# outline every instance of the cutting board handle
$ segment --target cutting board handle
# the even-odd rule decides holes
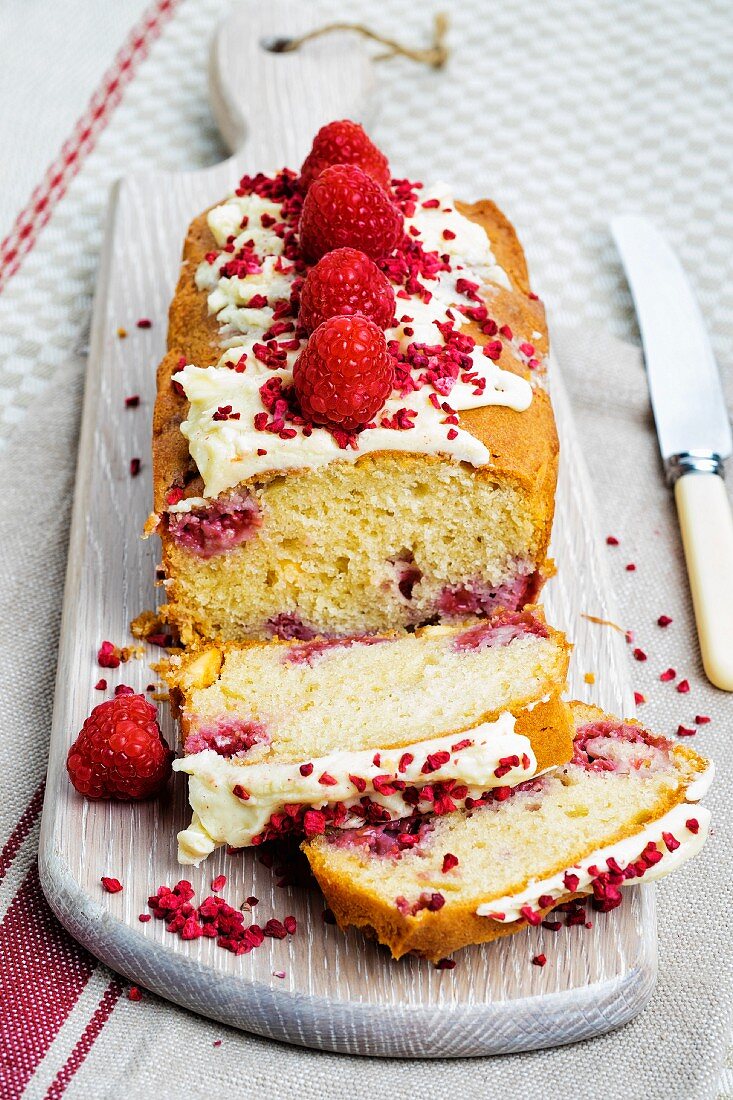
[[[362,38],[340,31],[309,42],[293,52],[274,52],[266,46],[275,40],[297,36],[328,21],[314,7],[295,0],[243,0],[230,9],[215,33],[210,58],[209,83],[211,106],[222,137],[244,171],[271,170],[284,164],[297,169],[309,150],[314,132],[329,120],[348,117],[363,121],[372,83],[372,64]]]

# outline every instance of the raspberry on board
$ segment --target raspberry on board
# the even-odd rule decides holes
[[[371,320],[357,315],[332,317],[317,328],[294,364],[293,379],[304,415],[316,423],[353,432],[369,423],[383,406],[393,387],[394,363],[387,349],[384,333]]]
[[[307,191],[313,181],[326,168],[336,164],[355,164],[385,189],[389,188],[391,175],[387,158],[374,144],[360,125],[350,120],[341,120],[332,122],[322,127],[315,136],[311,149],[301,168],[301,184],[303,191]]]
[[[311,333],[323,322],[334,316],[359,314],[369,318],[382,329],[388,328],[394,318],[395,308],[394,291],[388,279],[371,259],[362,252],[352,248],[340,248],[325,254],[309,272],[302,287],[300,302],[299,323]]]
[[[173,754],[161,734],[156,709],[142,694],[123,694],[97,705],[86,720],[67,757],[67,770],[72,784],[79,793],[90,799],[142,800],[158,793],[169,780]]]
[[[305,198],[299,224],[301,250],[307,258],[314,261],[334,249],[349,247],[360,250],[375,260],[388,256],[394,249],[403,234],[403,220],[400,212],[382,188],[360,168],[353,165],[335,165],[324,170],[312,184]]]

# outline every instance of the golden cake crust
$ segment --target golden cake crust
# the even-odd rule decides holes
[[[189,409],[187,399],[174,391],[170,383],[182,359],[204,367],[218,362],[221,352],[216,318],[208,314],[206,293],[196,289],[195,274],[206,253],[217,248],[204,212],[192,221],[185,240],[180,277],[169,311],[168,350],[158,369],[158,394],[153,415],[153,473],[155,513],[165,512],[167,491],[174,486],[183,489],[185,496],[203,496],[203,484],[179,427]],[[551,403],[546,393],[537,387],[530,407],[522,413],[494,405],[459,413],[460,426],[482,441],[492,454],[492,463],[475,471],[478,476],[502,479],[522,490],[536,501],[537,527],[544,532],[544,549],[548,544],[553,514],[558,454],[558,443]],[[547,353],[548,343],[544,309],[539,299],[531,296],[524,253],[512,225],[492,202],[484,199],[471,205],[457,203],[457,210],[486,229],[498,264],[505,270],[512,285],[511,291],[495,283],[482,288],[491,315],[499,325],[509,325],[515,334],[534,344],[540,357]],[[529,378],[530,373],[507,343],[502,354],[502,367]],[[448,461],[438,456],[389,451],[405,464]],[[475,325],[464,328],[481,344],[487,340]],[[256,475],[258,484],[267,482],[267,475]]]
[[[505,924],[476,915],[476,897],[460,902],[453,901],[436,912],[423,910],[414,916],[403,915],[397,907],[365,889],[355,889],[353,883],[333,869],[325,855],[326,848],[322,843],[305,841],[301,846],[306,853],[313,873],[339,926],[344,929],[351,925],[361,928],[387,946],[395,959],[410,953],[422,956],[434,962],[467,945],[488,942],[519,931],[528,924],[524,919]],[[708,767],[707,762],[691,749],[676,744],[672,750],[675,759],[695,773],[700,774]],[[576,725],[611,718],[599,708],[575,702],[568,707]],[[658,806],[658,817],[680,803],[684,796],[681,790],[668,792],[666,804]],[[562,903],[583,895],[579,893],[568,893],[543,910],[543,915]],[[637,829],[632,822],[616,839],[620,840],[635,833]],[[563,864],[547,870],[549,875],[563,870]],[[642,723],[629,718],[625,723],[642,727]]]

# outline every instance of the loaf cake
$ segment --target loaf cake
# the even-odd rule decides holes
[[[175,710],[180,717],[184,755],[173,767],[189,775],[189,797],[194,812],[191,826],[179,834],[179,859],[197,863],[221,843],[240,847],[290,835],[315,835],[330,827],[387,821],[429,808],[441,815],[478,800],[490,789],[501,798],[513,785],[571,758],[572,724],[569,709],[558,697],[565,685],[569,649],[563,635],[547,627],[540,610],[527,609],[469,625],[430,626],[408,633],[324,640],[230,643],[171,658],[166,674]]]
[[[164,613],[183,641],[353,636],[492,614],[498,606],[515,610],[535,601],[546,572],[559,449],[545,379],[548,340],[542,304],[531,291],[524,256],[512,226],[491,201],[455,202],[448,187],[388,178],[386,162],[354,123],[333,123],[316,140],[337,150],[307,164],[303,176],[291,170],[243,178],[233,195],[194,220],[186,236],[180,279],[170,310],[167,353],[159,369],[154,425],[154,511],[147,528],[162,537],[167,604]],[[363,372],[352,383],[334,368],[326,403],[335,396],[342,413],[324,412],[309,361],[327,346],[331,352],[345,331],[340,353],[353,351]]]
[[[305,842],[303,850],[340,927],[354,925],[371,931],[397,958],[411,951],[435,961],[468,944],[486,942],[537,923],[556,906],[582,895],[592,895],[596,908],[611,909],[621,902],[620,887],[659,878],[698,852],[707,838],[710,814],[697,803],[712,781],[712,767],[692,750],[650,733],[636,721],[621,722],[593,707],[574,702],[575,739],[573,760],[559,769],[517,785],[501,801],[491,791],[477,808],[443,817],[418,815],[402,821],[330,833]]]

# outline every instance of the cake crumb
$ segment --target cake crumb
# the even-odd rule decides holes
[[[595,684],[596,676],[595,678],[595,673],[591,672],[586,672],[584,675],[584,683],[591,685]]]

